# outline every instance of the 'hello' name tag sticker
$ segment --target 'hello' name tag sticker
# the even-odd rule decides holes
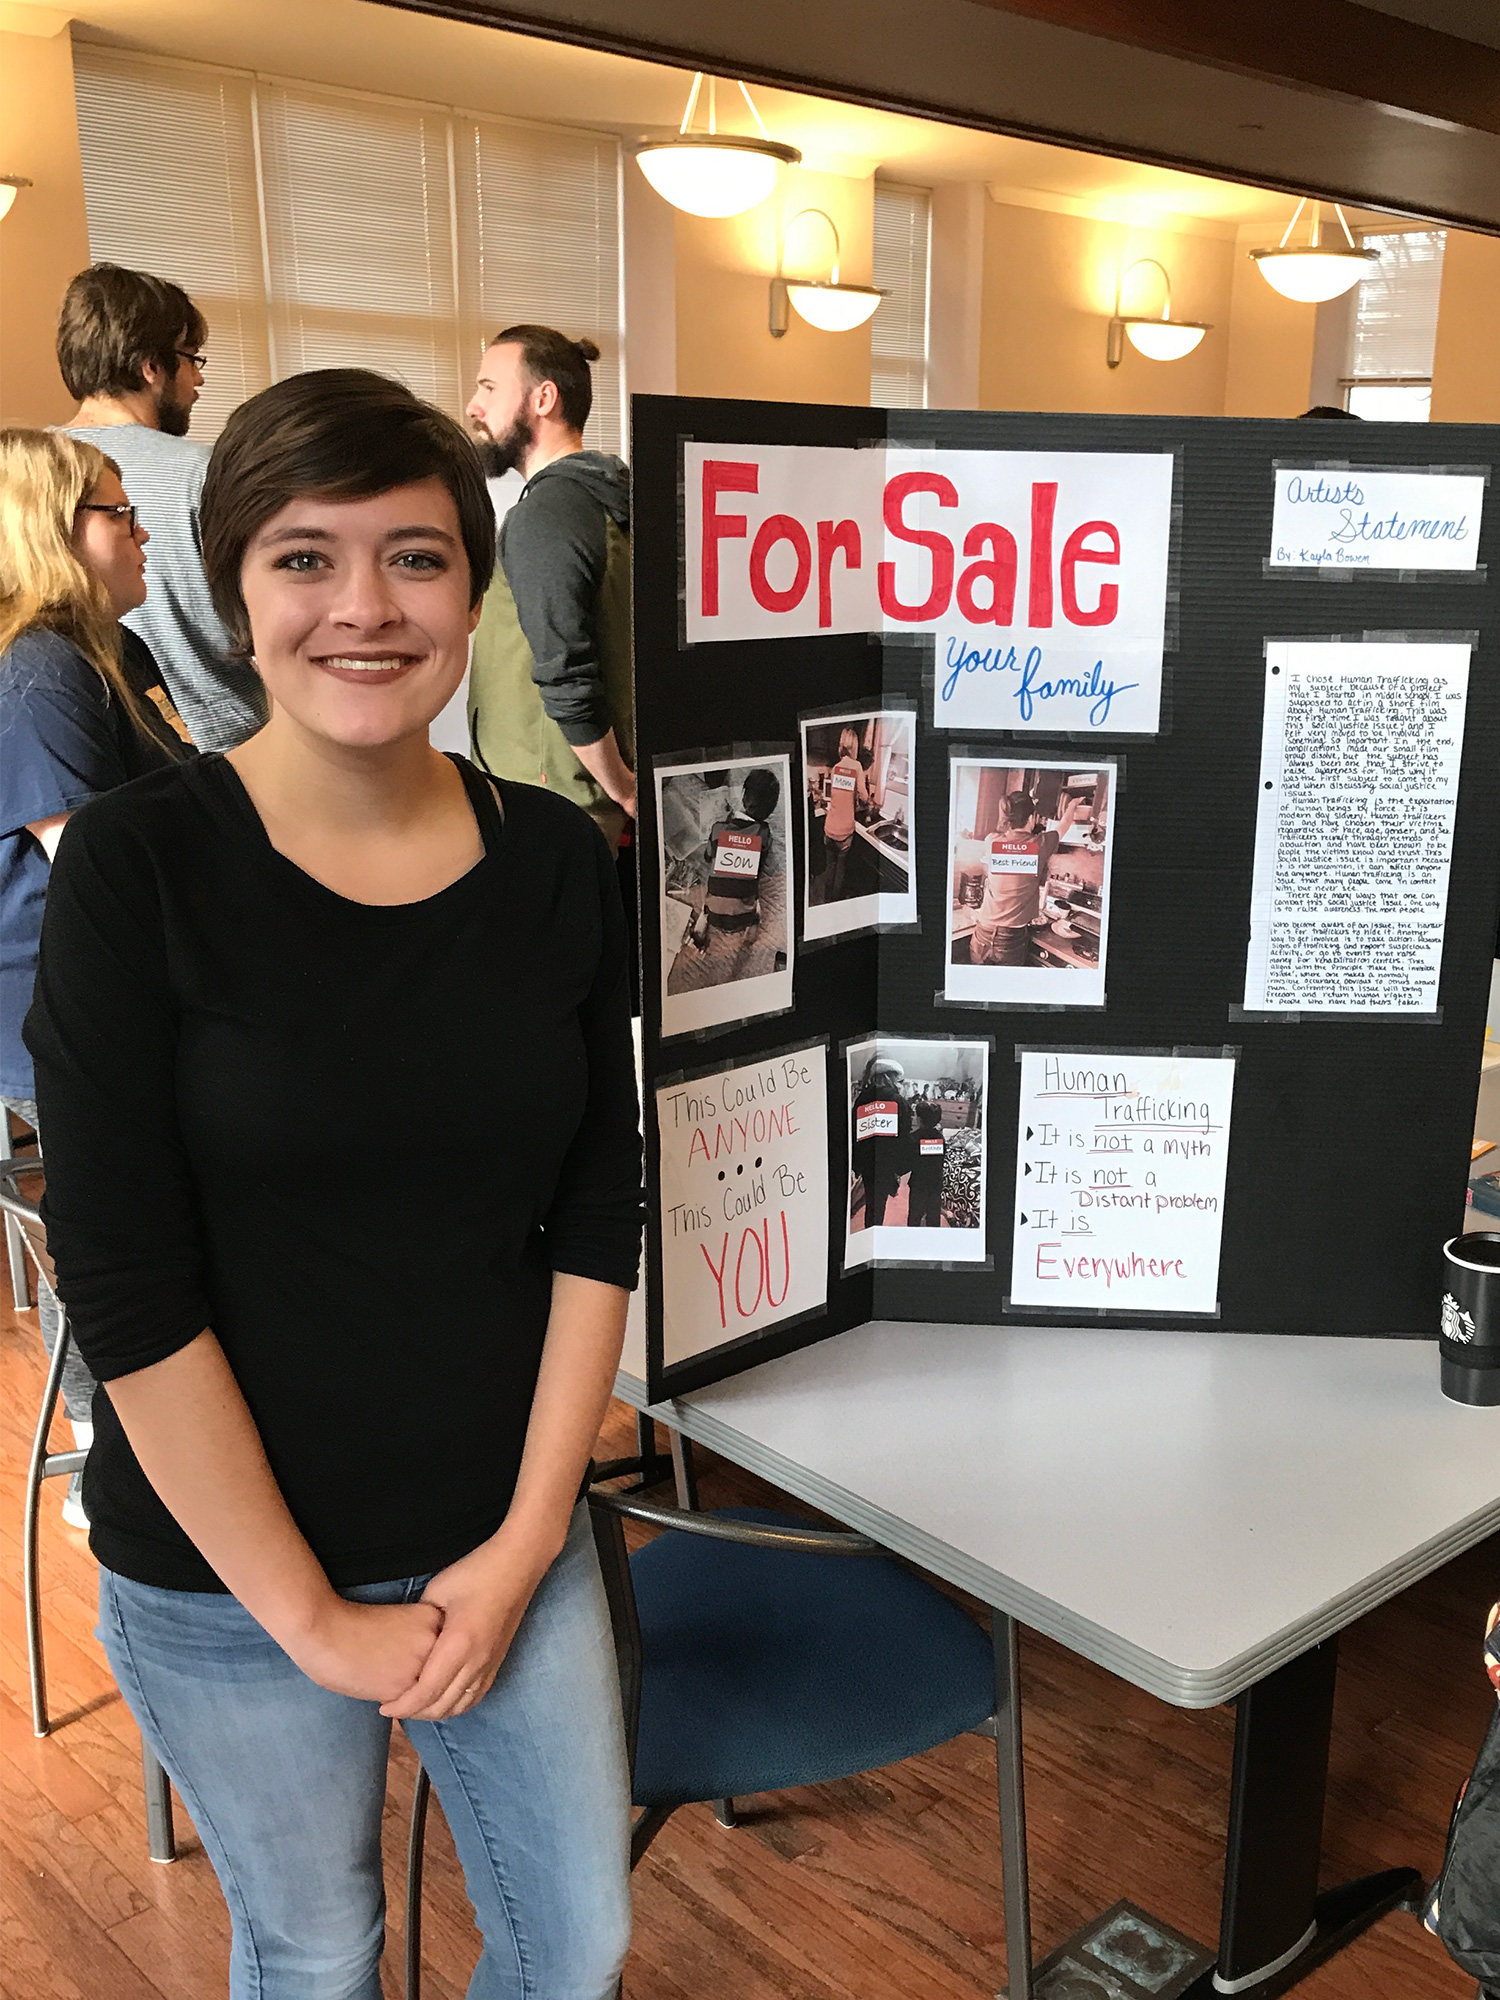
[[[931,1137],[924,1137],[919,1140],[919,1153],[925,1157],[941,1157],[944,1152],[944,1140],[940,1135]]]
[[[758,834],[724,829],[718,836],[715,855],[714,874],[752,881],[758,878],[762,859],[762,840]]]
[[[853,775],[849,773],[834,772],[831,777],[831,789],[847,792],[853,792],[855,788],[855,780]]]
[[[1038,870],[1038,845],[1034,842],[992,846],[988,858],[988,871],[993,874],[1016,874],[1035,875]]]
[[[862,1141],[873,1138],[898,1136],[898,1110],[894,1100],[870,1101],[858,1107],[856,1114],[856,1141]]]

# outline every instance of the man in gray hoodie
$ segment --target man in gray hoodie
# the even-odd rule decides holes
[[[475,636],[469,695],[469,731],[475,761],[495,775],[560,791],[590,812],[616,850],[635,815],[630,578],[630,502],[628,469],[618,457],[583,450],[582,432],[593,402],[589,363],[599,355],[592,341],[572,341],[552,329],[520,324],[503,331],[487,348],[468,410],[489,475],[517,469],[527,484],[501,524],[496,571]]]

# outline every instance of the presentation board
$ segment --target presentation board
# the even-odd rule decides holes
[[[648,1242],[648,1391],[668,1396],[874,1318],[1433,1336],[1442,1245],[1461,1222],[1500,879],[1500,609],[1489,575],[1500,549],[1487,428],[867,409],[636,397],[632,446]],[[760,1079],[761,1136],[717,1116]],[[1100,1078],[1098,1097],[1059,1096],[1040,1122],[1048,1077]]]

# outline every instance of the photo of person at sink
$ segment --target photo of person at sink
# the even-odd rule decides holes
[[[805,822],[804,935],[809,941],[916,922],[910,801],[913,782],[914,715],[908,710],[866,711],[859,713],[802,717]]]
[[[1002,759],[956,758],[953,763],[950,821],[952,888],[946,998],[981,1004],[1103,1004],[1114,767],[1104,763],[1084,770],[1063,763],[1021,767]]]

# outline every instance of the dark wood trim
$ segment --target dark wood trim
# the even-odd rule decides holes
[[[1346,0],[1255,0],[1253,5],[1218,6],[1201,0],[973,0],[973,4],[1270,82],[1332,92],[1500,135],[1500,51]]]
[[[1297,197],[1310,196],[1500,236],[1500,194],[1456,199],[1450,176],[1426,159],[1414,185],[1405,171],[1394,188],[1385,172],[1371,175],[1369,149],[1357,142],[1338,153],[1347,173],[1328,171],[1326,149],[1314,147],[1306,167],[1298,172],[1290,155],[1308,152],[1305,136],[1271,150],[1256,141],[1218,146],[1147,141],[1124,133],[1093,103],[1081,107],[1078,121],[987,107],[990,78],[973,74],[962,97],[890,83],[867,74],[857,81],[842,62],[819,60],[799,64],[781,57],[772,36],[752,53],[740,43],[731,55],[709,16],[685,15],[680,29],[672,4],[652,5],[632,20],[611,0],[390,0],[375,0],[377,4],[683,69],[711,68],[759,85],[1041,142],[1096,155],[1232,180]],[[989,14],[1006,14],[1059,36],[1058,60],[1064,64],[1079,32],[1041,18],[1046,0],[963,0]],[[1372,107],[1349,91],[1234,69],[1268,91],[1331,96],[1381,122],[1385,98]],[[1477,143],[1458,122],[1412,110],[1416,124],[1441,127],[1423,136],[1449,146]],[[1392,18],[1349,0],[1305,0],[1312,15],[1329,6],[1389,27]],[[1473,56],[1500,62],[1496,52],[1427,30],[1416,31]],[[1486,123],[1500,132],[1499,92]],[[1301,0],[1269,0],[1279,8],[1297,9]],[[1230,64],[1204,62],[1204,67],[1231,74]],[[1056,0],[1057,5],[1087,6],[1090,0]],[[1239,130],[1259,136],[1264,127],[1248,124]],[[1277,104],[1266,106],[1267,122],[1276,120]],[[921,33],[920,18],[912,13],[912,33]],[[1460,170],[1459,181],[1469,181],[1473,168]]]

